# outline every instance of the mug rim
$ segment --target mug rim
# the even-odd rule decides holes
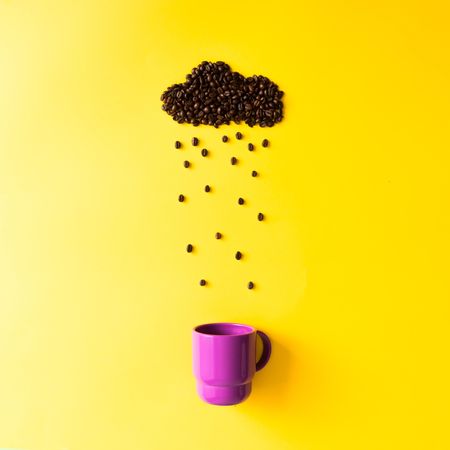
[[[255,328],[249,325],[239,323],[231,322],[213,322],[211,323],[207,323],[195,326],[193,330],[196,333],[200,335],[214,337],[235,337],[246,336],[256,332]],[[199,330],[202,327],[214,326],[212,325],[230,325],[239,328],[248,330],[247,332],[236,334],[216,334],[204,332]]]

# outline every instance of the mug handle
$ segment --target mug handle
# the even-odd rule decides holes
[[[256,371],[258,371],[265,367],[270,358],[271,352],[271,342],[269,338],[264,332],[257,330],[257,333],[261,339],[263,344],[263,350],[261,356],[259,360],[256,364]]]

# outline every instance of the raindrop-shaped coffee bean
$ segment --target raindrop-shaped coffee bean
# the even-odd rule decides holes
[[[237,251],[235,255],[235,258],[236,260],[240,260],[242,257],[242,253],[239,251]]]
[[[222,140],[225,144],[227,142],[229,138],[227,137],[229,136],[224,135],[222,138]]]
[[[219,240],[220,239],[222,238],[222,234],[220,232],[216,232],[215,234],[215,238]]]
[[[206,280],[202,279],[201,279],[199,283],[201,287],[202,286],[205,286],[207,284]]]
[[[269,145],[269,141],[266,139],[265,138],[262,142],[262,146],[264,147],[268,147]]]
[[[236,157],[233,156],[231,159],[231,163],[232,165],[236,165],[238,161]]]
[[[205,157],[208,155],[208,150],[205,148],[201,150],[201,154],[204,158]]]
[[[211,187],[208,185],[206,185],[204,189],[206,193],[207,192],[210,192],[211,191]]]
[[[257,177],[258,176],[258,172],[255,170],[253,170],[252,173],[252,177]]]
[[[238,204],[241,205],[243,205],[245,202],[243,198],[241,196],[238,200]]]
[[[263,221],[264,219],[264,215],[263,213],[259,213],[258,215],[258,219],[259,221]]]
[[[199,142],[199,139],[197,137],[193,137],[191,143],[192,141],[192,145],[194,146],[197,146]]]
[[[236,135],[236,139],[241,140],[243,136],[241,132],[237,132]]]
[[[190,166],[190,162],[186,160],[183,164],[185,168],[189,168]]]
[[[180,149],[182,145],[180,141],[176,141],[175,143],[175,147],[176,149]]]
[[[251,143],[248,144],[248,149],[249,151],[253,151],[254,149],[254,145]]]
[[[188,244],[186,248],[186,250],[189,254],[190,253],[193,251],[193,246],[192,244]]]
[[[254,288],[254,284],[251,280],[248,284],[248,289],[250,289],[250,290]]]
[[[186,197],[182,194],[180,194],[178,198],[179,203],[180,202],[184,202],[185,198]]]

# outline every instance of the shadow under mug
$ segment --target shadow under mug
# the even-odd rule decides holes
[[[261,370],[268,362],[271,352],[271,345],[269,337],[264,333],[250,326],[236,323],[210,323],[195,327],[193,331],[193,369],[197,384],[197,391],[201,399],[210,404],[219,405],[234,405],[242,402],[251,394],[252,379],[256,371]],[[256,338],[259,334],[263,344],[263,350],[260,359],[256,363]]]

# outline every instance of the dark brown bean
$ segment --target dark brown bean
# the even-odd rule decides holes
[[[259,213],[258,215],[258,219],[259,221],[263,221],[264,219],[264,215],[263,213]]]
[[[204,188],[205,192],[210,192],[211,191],[211,187],[208,185],[207,184]]]
[[[268,147],[269,145],[269,141],[266,139],[265,138],[262,142],[262,146],[264,147]]]
[[[238,204],[241,205],[243,205],[245,202],[243,198],[241,196],[238,200]]]
[[[197,146],[199,142],[199,139],[197,137],[193,137],[192,140],[192,144],[193,146]]]
[[[193,251],[193,246],[192,244],[188,244],[186,248],[187,252],[190,253]]]
[[[255,170],[253,170],[252,173],[252,177],[257,177],[258,176],[258,172]]]
[[[220,232],[216,232],[215,237],[216,239],[220,239],[222,238],[222,234]]]
[[[201,279],[199,283],[201,287],[202,286],[205,286],[207,284],[206,280],[202,279]]]
[[[237,132],[236,135],[236,139],[241,140],[243,136],[241,132]]]
[[[189,168],[190,166],[190,162],[186,160],[185,159],[184,163],[183,163],[185,168]]]
[[[206,157],[208,154],[208,150],[205,148],[204,147],[201,151],[201,155],[204,157]]]
[[[249,151],[253,151],[254,149],[254,145],[251,143],[248,144],[248,149]]]
[[[248,289],[250,289],[250,290],[254,288],[254,284],[251,280],[248,284]]]
[[[229,138],[227,137],[229,136],[224,135],[222,138],[222,140],[225,144],[227,142]]]
[[[231,163],[232,165],[236,165],[238,161],[236,157],[233,156],[231,159]]]
[[[182,145],[180,141],[175,141],[175,147],[176,149],[180,149]]]
[[[186,197],[182,194],[180,194],[178,198],[179,203],[180,202],[184,202],[185,198]]]
[[[235,258],[236,260],[240,260],[242,257],[242,253],[239,251],[237,251],[235,255]]]

